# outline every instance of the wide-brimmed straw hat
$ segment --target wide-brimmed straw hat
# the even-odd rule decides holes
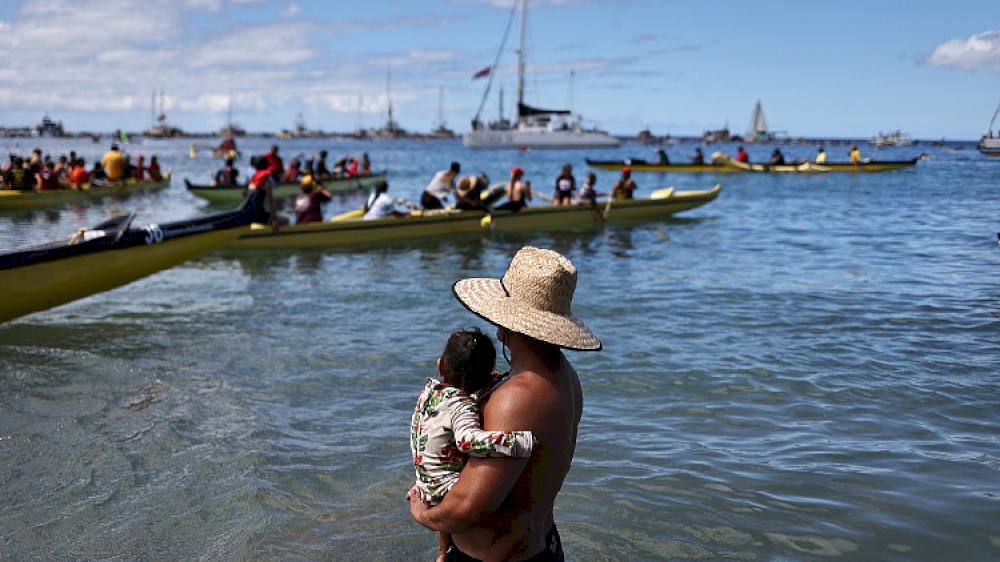
[[[452,288],[456,298],[473,313],[498,326],[533,339],[568,349],[582,351],[602,349],[602,343],[576,314],[571,311],[571,304],[577,281],[577,270],[568,259],[556,252],[529,246],[519,249],[502,279],[473,278],[458,280]]]

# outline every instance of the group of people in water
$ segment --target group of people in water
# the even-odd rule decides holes
[[[91,168],[87,169],[85,159],[74,151],[55,158],[50,154],[43,154],[43,150],[36,148],[28,157],[10,153],[8,162],[2,164],[2,182],[0,188],[8,190],[27,191],[52,191],[62,189],[79,189],[83,186],[100,186],[126,180],[148,180],[159,181],[163,179],[157,157],[152,155],[148,164],[141,153],[134,162],[129,154],[121,152],[117,145],[112,145],[109,151],[99,160],[95,160]]]

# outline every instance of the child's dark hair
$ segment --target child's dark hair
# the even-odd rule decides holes
[[[470,393],[478,392],[488,387],[491,381],[496,359],[496,351],[491,339],[478,328],[473,327],[468,329],[458,330],[452,333],[445,346],[441,359],[441,371],[446,383]]]

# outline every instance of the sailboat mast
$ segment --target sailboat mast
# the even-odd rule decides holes
[[[520,115],[520,109],[524,102],[524,63],[523,58],[524,52],[525,32],[526,22],[527,0],[522,0],[522,5],[520,27],[520,34],[518,52],[517,74],[518,108],[518,115]]]

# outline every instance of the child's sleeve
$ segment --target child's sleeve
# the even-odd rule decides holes
[[[454,404],[452,410],[452,427],[457,448],[462,452],[469,455],[479,457],[505,457],[526,458],[530,457],[534,446],[534,439],[531,431],[486,431],[481,429],[479,411],[475,401],[467,398]]]

